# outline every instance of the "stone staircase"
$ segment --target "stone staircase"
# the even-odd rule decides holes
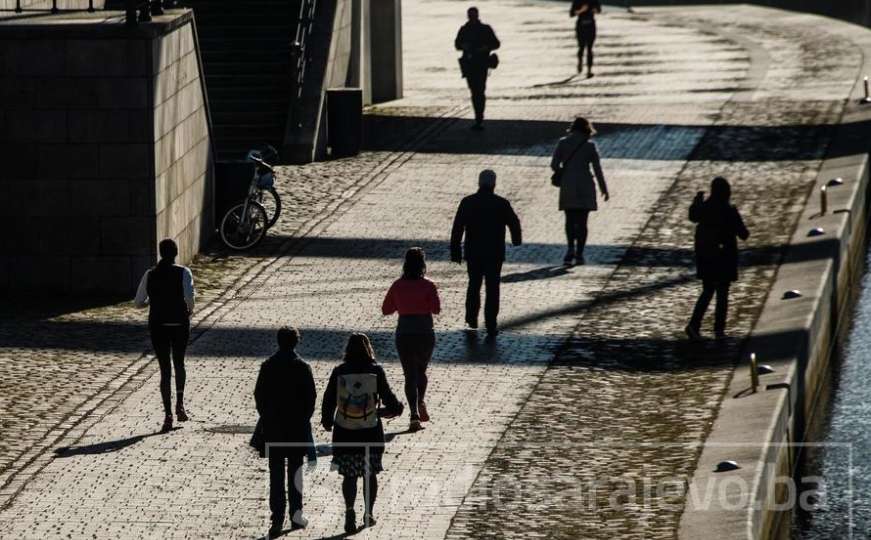
[[[249,148],[267,142],[280,149],[283,144],[291,97],[291,45],[295,36],[300,0],[247,0],[243,1],[185,0],[180,5],[194,10],[212,122],[212,133],[218,160],[240,159]]]

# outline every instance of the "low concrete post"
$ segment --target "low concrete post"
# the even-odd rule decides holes
[[[753,393],[756,393],[759,385],[758,370],[757,358],[755,353],[751,353],[750,356],[751,383]]]
[[[827,214],[827,187],[828,186],[824,185],[820,187],[820,215],[823,216]]]

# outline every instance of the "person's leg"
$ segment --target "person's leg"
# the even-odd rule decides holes
[[[500,304],[500,286],[502,261],[488,264],[485,274],[486,284],[485,318],[486,326],[488,333],[494,334],[498,331],[497,321]]]
[[[728,310],[728,298],[730,286],[730,281],[726,281],[717,284],[716,289],[715,322],[714,328],[716,336],[719,336],[725,333]]]
[[[575,241],[576,235],[575,228],[575,222],[576,218],[575,211],[571,209],[567,209],[564,211],[565,215],[565,231],[567,246],[567,251],[563,262],[570,263],[575,254]]]
[[[486,87],[487,69],[473,68],[467,77],[467,81],[470,89],[475,118],[476,125],[480,125],[483,122],[486,103],[486,99],[485,95]]]
[[[342,492],[346,507],[345,520],[345,532],[350,534],[356,531],[356,515],[354,509],[357,491],[357,478],[353,476],[344,476],[342,483]]]
[[[470,327],[477,328],[478,324],[478,317],[480,309],[480,293],[483,277],[483,272],[480,264],[474,261],[467,260],[467,270],[469,278],[466,299],[466,313],[465,318]]]
[[[575,226],[577,246],[576,257],[582,260],[588,234],[588,224],[589,210],[576,210]]]
[[[151,328],[151,340],[155,355],[157,357],[160,371],[160,381],[159,386],[165,414],[170,420],[170,427],[172,414],[171,403],[171,391],[170,387],[171,383],[171,340],[167,327],[156,325]]]
[[[425,397],[426,392],[428,385],[428,379],[427,372],[428,366],[431,360],[435,345],[435,333],[422,336],[420,342],[420,351],[417,358],[418,380],[418,396],[419,402],[423,402]]]
[[[179,420],[184,421],[188,420],[184,405],[184,395],[186,380],[185,359],[185,355],[190,335],[190,328],[187,324],[182,326],[172,327],[172,359],[175,373],[176,399],[176,413]]]
[[[688,327],[697,332],[700,330],[703,317],[715,292],[716,288],[715,284],[708,280],[703,280],[703,288],[695,306]]]
[[[395,339],[397,351],[403,372],[404,378],[404,388],[409,407],[409,416],[412,421],[419,420],[418,405],[418,371],[416,367],[416,359],[415,342],[418,336],[397,334]]]
[[[593,22],[586,30],[586,37],[587,59],[587,64],[588,76],[592,76],[592,74],[594,59],[593,47],[596,39],[596,26]]]
[[[287,460],[287,478],[288,486],[289,514],[292,524],[305,526],[305,521],[302,513],[303,507],[303,471],[302,467],[303,463],[302,455],[294,452]]]
[[[371,473],[368,475],[363,477],[364,485],[364,495],[367,515],[370,519],[370,523],[365,523],[366,526],[370,526],[374,525],[374,519],[372,518],[373,514],[374,504],[377,497],[378,486],[376,473]]]
[[[583,70],[583,62],[585,46],[585,37],[582,28],[582,26],[579,21],[576,25],[576,36],[578,44],[578,61],[577,70],[580,74]]]
[[[270,479],[270,493],[269,500],[271,515],[271,521],[274,528],[282,527],[284,520],[284,514],[286,510],[285,464],[285,458],[280,452],[273,450],[268,459]]]

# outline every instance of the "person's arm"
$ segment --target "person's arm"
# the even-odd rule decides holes
[[[466,225],[466,217],[465,198],[458,207],[453,223],[450,244],[451,262],[462,263],[462,256],[461,243]]]
[[[518,217],[511,206],[510,202],[506,201],[506,224],[509,228],[513,246],[520,246],[522,243],[522,234],[520,222]]]
[[[186,305],[187,305],[189,313],[193,313],[195,302],[195,292],[192,273],[189,268],[185,267],[182,275],[184,296]]]
[[[579,9],[580,5],[580,0],[573,0],[573,1],[570,7],[570,17],[574,17],[578,15],[577,10]]]
[[[378,391],[379,396],[382,402],[388,410],[388,411],[397,415],[401,414],[404,408],[402,404],[397,398],[390,387],[383,369],[381,366],[377,366],[376,371]]]
[[[744,223],[742,218],[739,212],[736,207],[733,207],[736,224],[735,225],[737,235],[740,239],[745,241],[749,238],[750,234]]]
[[[610,196],[603,171],[601,167],[600,158],[597,147],[594,143],[591,143],[592,147],[592,152],[591,161],[598,184],[605,201],[609,200]]]
[[[331,431],[333,426],[335,410],[336,409],[337,375],[335,368],[330,376],[330,378],[322,400],[321,423],[326,431]]]
[[[266,382],[267,378],[264,374],[265,370],[265,363],[260,368],[255,386],[254,395],[256,408],[260,417],[264,416],[266,409]]]
[[[142,308],[147,306],[149,302],[147,290],[148,277],[150,273],[148,269],[142,277],[138,286],[136,294],[134,300],[134,305],[139,308]]]
[[[303,379],[303,391],[302,402],[304,406],[304,417],[310,419],[313,415],[316,403],[316,388],[311,367],[305,363],[305,373]]]
[[[559,170],[562,166],[562,152],[563,144],[561,140],[556,146],[553,153],[551,162],[550,167],[555,172]]]
[[[692,203],[689,209],[689,220],[694,223],[698,223],[701,219],[702,207],[704,200],[704,193],[701,191],[699,191],[694,198]]]
[[[465,28],[463,25],[458,31],[457,35],[455,39],[455,47],[457,50],[464,51],[465,39],[465,31],[464,33]]]
[[[440,298],[438,292],[437,287],[434,283],[430,282],[431,290],[430,288],[429,302],[430,312],[435,315],[439,314],[441,309]]]
[[[395,300],[395,283],[391,285],[391,286],[386,294],[382,304],[382,314],[386,316],[386,315],[390,315],[396,312],[397,308]]]
[[[490,51],[499,49],[501,45],[500,40],[496,37],[495,33],[492,28],[493,27],[488,26],[489,32],[489,42],[488,46]]]
[[[601,2],[598,0],[594,0],[593,3],[594,7],[594,11],[598,14],[602,14],[602,9]]]

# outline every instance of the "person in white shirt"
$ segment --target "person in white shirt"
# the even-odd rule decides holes
[[[160,367],[160,388],[165,416],[162,431],[169,432],[173,426],[170,382],[174,366],[176,380],[176,417],[181,423],[188,420],[184,404],[184,390],[186,379],[184,362],[186,349],[190,335],[190,317],[194,309],[195,293],[192,274],[189,268],[174,264],[179,249],[172,239],[163,239],[159,245],[160,260],[156,266],[146,271],[141,280],[134,301],[137,307],[149,306],[149,328],[154,351]]]

